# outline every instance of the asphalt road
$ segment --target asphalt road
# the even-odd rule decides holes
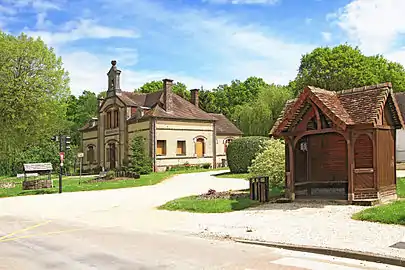
[[[84,269],[112,270],[157,269],[299,269],[336,269],[340,270],[359,269],[391,269],[390,267],[351,260],[281,250],[235,243],[230,241],[222,241],[203,239],[189,236],[169,234],[155,234],[138,231],[130,231],[121,227],[111,228],[101,228],[85,225],[69,224],[65,221],[51,220],[29,220],[11,216],[2,216],[0,220],[0,269],[8,269],[40,270],[49,269],[67,270]]]

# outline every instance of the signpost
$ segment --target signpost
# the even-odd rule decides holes
[[[80,161],[79,172],[79,184],[81,183],[81,179],[82,165],[82,160],[84,156],[84,153],[78,153],[77,156],[78,157]]]
[[[64,149],[67,150],[71,149],[70,148],[70,142],[71,138],[68,136],[59,134],[58,136],[53,136],[51,139],[52,141],[59,142],[59,149],[60,163],[59,182],[59,193],[62,193],[62,179],[63,169],[63,165],[65,154]]]

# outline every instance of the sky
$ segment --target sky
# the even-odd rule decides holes
[[[111,65],[111,60],[116,60],[121,73],[121,88],[129,92],[149,81],[168,78],[185,83],[189,89],[198,88],[210,89],[235,79],[243,80],[251,76],[262,77],[267,83],[286,84],[296,76],[301,56],[319,46],[334,46],[345,43],[357,46],[367,55],[381,54],[390,60],[405,64],[405,16],[401,15],[405,7],[405,0],[117,0],[0,0],[0,30],[17,36],[22,32],[34,37],[40,37],[61,56],[65,68],[70,74],[70,86],[72,94],[79,95],[86,89],[98,93],[107,88],[107,73]]]

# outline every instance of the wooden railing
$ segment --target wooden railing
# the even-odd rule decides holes
[[[257,200],[261,202],[268,202],[269,200],[269,177],[254,177],[249,179],[250,187],[250,199],[253,200]]]

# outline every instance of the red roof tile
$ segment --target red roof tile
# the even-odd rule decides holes
[[[326,110],[346,125],[371,124],[375,125],[378,118],[382,111],[384,105],[387,101],[389,96],[393,98],[392,100],[395,119],[397,128],[404,125],[402,116],[397,108],[395,98],[392,94],[392,87],[391,83],[383,83],[381,84],[356,88],[335,92],[325,90],[310,86],[306,89],[309,93],[304,92],[300,94],[299,98],[287,102],[284,109],[281,113],[278,119],[271,130],[270,134],[280,132],[279,128],[286,129],[292,123],[292,119],[287,119],[287,112],[293,109],[300,110],[297,106],[298,99],[307,95],[309,99],[320,101],[321,109]],[[280,126],[283,122],[285,123],[283,127]],[[293,117],[297,116],[296,112]]]

